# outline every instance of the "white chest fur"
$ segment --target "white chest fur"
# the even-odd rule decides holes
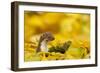
[[[47,43],[46,39],[45,41],[44,39],[41,43],[41,47],[40,45],[41,51],[46,52],[48,52]]]

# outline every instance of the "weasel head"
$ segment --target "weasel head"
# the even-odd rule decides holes
[[[45,42],[53,41],[55,39],[53,35],[51,34],[53,33],[48,32],[44,32],[46,33],[42,33],[44,34],[42,35],[44,39],[43,40],[47,41]]]

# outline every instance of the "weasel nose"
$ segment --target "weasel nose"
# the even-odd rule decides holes
[[[48,39],[46,39],[47,43],[48,41],[52,41],[56,38],[52,37]]]
[[[54,38],[53,36],[52,40],[56,39]]]
[[[51,40],[52,41],[56,38],[53,37],[49,39]]]

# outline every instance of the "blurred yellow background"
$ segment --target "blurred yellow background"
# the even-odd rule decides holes
[[[56,53],[52,53],[56,55],[58,54],[64,57],[64,59],[76,59],[89,58],[90,54],[90,16],[89,14],[75,13],[70,13],[64,12],[66,13],[54,12],[39,12],[29,11],[25,11],[24,14],[24,40],[25,46],[24,44],[25,49],[25,53],[24,57],[25,56],[24,60],[27,61],[33,61],[44,60],[48,60],[47,58],[43,59],[43,56],[41,60],[41,57],[35,56],[35,51],[38,45],[38,42],[41,34],[45,32],[50,32],[54,35],[55,39],[55,40],[50,42],[47,46],[48,46],[48,48],[52,46],[55,46],[59,44],[63,44],[65,42],[70,40],[71,42],[72,40],[72,43],[68,51],[65,52],[67,53],[62,54]],[[81,51],[84,51],[84,54],[86,56],[82,57],[81,55],[83,52]],[[80,50],[80,47],[82,47],[82,50]],[[53,57],[54,56],[50,57],[48,58],[53,58]],[[56,59],[52,59],[54,60]]]

